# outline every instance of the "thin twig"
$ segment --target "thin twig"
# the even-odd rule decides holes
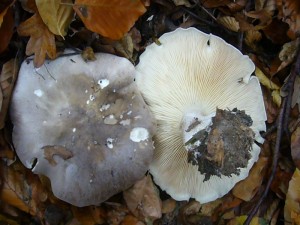
[[[287,86],[288,96],[284,98],[282,104],[278,118],[277,123],[277,135],[274,152],[273,153],[272,167],[271,174],[268,180],[267,184],[263,193],[255,207],[251,210],[244,224],[245,225],[249,225],[251,221],[256,214],[260,206],[266,197],[268,193],[273,180],[275,176],[278,162],[280,146],[281,142],[282,135],[285,130],[285,124],[288,123],[290,111],[290,102],[292,97],[294,84],[296,76],[300,73],[300,56],[299,51],[297,57],[297,58],[288,81]]]

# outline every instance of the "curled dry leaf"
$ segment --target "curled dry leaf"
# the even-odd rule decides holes
[[[279,71],[281,70],[291,63],[292,63],[298,51],[300,42],[300,38],[298,38],[293,41],[286,43],[283,45],[282,49],[279,54],[279,58],[282,62],[280,66],[278,67],[277,71]]]
[[[235,32],[238,32],[240,28],[239,26],[239,22],[233,17],[229,16],[222,16],[224,17],[219,17],[217,20],[219,23],[228,29]]]
[[[52,33],[62,36],[62,37],[66,35],[69,24],[70,24],[74,14],[74,12],[71,4],[63,4],[62,5],[61,0],[35,0],[40,15],[42,19]]]
[[[255,10],[260,10],[264,9],[268,12],[271,12],[273,15],[273,13],[276,9],[277,8],[276,4],[276,0],[256,0],[255,3]]]
[[[141,180],[135,183],[133,187],[123,192],[123,195],[127,205],[129,209],[135,216],[139,216],[153,220],[159,218],[161,218],[162,214],[161,210],[162,206],[162,205],[161,201],[159,197],[159,193],[152,180],[150,175],[147,175]]]
[[[291,152],[293,160],[295,164],[298,169],[300,168],[300,127],[298,127],[293,133],[291,137]]]
[[[255,11],[245,12],[245,15],[253,19],[255,19],[259,20],[259,24],[258,24],[253,27],[257,30],[261,29],[265,27],[271,23],[272,21],[272,14],[264,9],[261,10],[257,11]]]
[[[255,73],[259,80],[261,84],[269,89],[272,93],[273,100],[276,105],[278,106],[282,105],[281,104],[280,87],[272,81],[257,67],[256,66]]]
[[[146,9],[140,0],[105,0],[101,1],[93,0],[76,0],[73,7],[76,12],[79,16],[87,28],[92,31],[101,34],[102,36],[117,40],[123,37],[126,32],[133,26],[135,22],[146,10]]]
[[[15,81],[17,77],[18,71],[19,70],[17,60],[15,59],[11,59],[11,60],[7,62],[3,65],[2,70],[0,76],[0,129],[4,128],[7,113],[9,108],[10,100],[14,85]]]
[[[38,67],[42,66],[45,60],[46,54],[53,60],[56,56],[56,51],[55,38],[53,34],[49,30],[42,20],[38,12],[30,18],[25,21],[26,22],[21,23],[17,30],[20,36],[30,36],[29,40],[26,47],[26,55],[35,54],[34,59],[34,67]]]
[[[300,214],[300,170],[296,168],[291,180],[290,179],[288,191],[286,197],[284,211],[284,215],[286,223],[284,224],[297,224],[295,220],[299,218]]]
[[[261,156],[250,171],[249,175],[246,179],[241,181],[237,184],[235,186],[232,191],[233,195],[245,201],[249,201],[254,197],[263,181],[265,171],[268,161],[268,157],[263,157]]]

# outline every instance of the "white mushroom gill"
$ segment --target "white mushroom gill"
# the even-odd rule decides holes
[[[249,171],[258,158],[261,149],[255,142],[263,142],[260,132],[266,129],[265,125],[266,117],[262,93],[258,79],[252,75],[255,68],[254,63],[246,56],[217,36],[210,34],[206,34],[194,28],[184,29],[180,28],[172,32],[162,35],[159,39],[161,45],[153,44],[149,45],[146,50],[140,57],[140,61],[136,68],[136,82],[158,123],[158,127],[155,137],[155,147],[154,158],[150,166],[150,171],[156,183],[176,200],[186,200],[194,198],[202,203],[214,200],[228,193],[237,182],[247,177]],[[215,173],[207,179],[206,174],[201,172],[200,165],[196,166],[189,161],[189,152],[186,145],[190,137],[195,135],[199,130],[199,135],[208,135],[211,125],[212,118],[217,109],[232,111],[236,108],[243,111],[252,121],[250,136],[254,133],[255,140],[250,147],[249,154],[243,167],[236,167],[238,172],[227,175]],[[214,136],[216,141],[208,144],[222,144],[222,134]],[[200,147],[201,143],[196,141],[192,143]],[[210,146],[210,150],[215,151],[216,148]],[[205,142],[209,139],[200,137]],[[198,151],[193,156],[197,158]]]

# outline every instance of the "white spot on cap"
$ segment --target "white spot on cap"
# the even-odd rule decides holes
[[[42,90],[38,89],[34,91],[34,94],[38,97],[42,97],[44,93]]]
[[[75,132],[76,132],[76,128],[73,128],[72,131]]]
[[[112,149],[113,148],[113,144],[114,140],[113,138],[107,138],[106,144],[108,148]]]
[[[115,117],[115,116],[111,114],[111,115],[108,116],[104,118],[104,123],[108,125],[115,125],[118,121]]]
[[[85,90],[85,93],[88,93],[88,90]]]
[[[89,104],[90,102],[90,100],[88,100],[87,99],[86,104]]]
[[[148,22],[152,20],[154,16],[155,15],[152,15],[148,17],[146,21],[148,21]]]
[[[132,111],[128,111],[130,112],[127,112],[127,115],[131,115]]]
[[[147,129],[140,127],[136,127],[138,128],[133,128],[131,132],[130,133],[130,139],[134,142],[140,142],[145,140],[149,138],[149,133]]]
[[[110,105],[111,104],[105,104],[101,106],[100,109],[101,112],[109,109]]]
[[[129,125],[130,125],[131,121],[130,119],[125,119],[127,120],[122,120],[121,119],[120,124],[124,126]]]
[[[101,89],[102,89],[108,86],[109,84],[109,80],[107,79],[102,79],[98,80],[98,82],[99,86],[100,84]]]

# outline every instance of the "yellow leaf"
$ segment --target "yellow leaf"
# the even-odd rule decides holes
[[[92,31],[101,34],[102,36],[117,40],[123,37],[124,34],[133,26],[135,22],[146,10],[146,9],[140,0],[104,0],[100,1],[96,0],[76,0],[73,7],[76,12],[79,16],[87,28]]]
[[[219,17],[217,20],[218,22],[228,29],[235,32],[238,32],[240,28],[239,23],[234,17],[226,16],[222,16],[224,17]]]
[[[280,94],[280,87],[272,81],[257,67],[256,66],[255,72],[256,76],[257,76],[261,84],[266,87],[271,91],[273,99],[273,102],[278,106],[282,105],[281,104],[281,99],[282,101]]]
[[[62,37],[66,35],[68,26],[69,26],[73,17],[74,13],[72,6],[73,5],[63,4],[62,5],[61,0],[36,0],[36,4],[40,15],[43,21],[47,26],[52,33],[62,36]]]

